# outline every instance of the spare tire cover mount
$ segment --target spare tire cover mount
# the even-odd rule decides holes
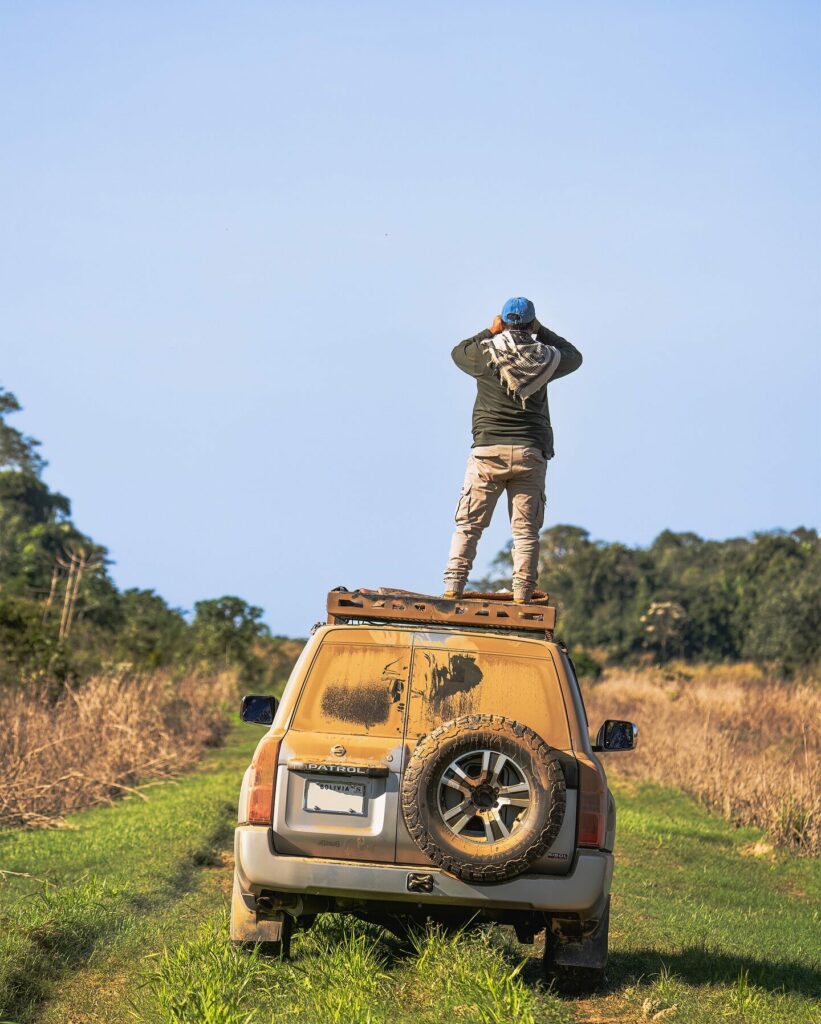
[[[560,832],[566,810],[566,786],[564,770],[558,753],[528,727],[498,715],[468,715],[447,722],[422,739],[412,753],[403,777],[401,795],[403,817],[413,841],[438,866],[467,881],[487,883],[507,880],[525,871],[548,850]]]

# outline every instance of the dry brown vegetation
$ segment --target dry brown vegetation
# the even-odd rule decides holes
[[[633,753],[608,756],[607,769],[618,776],[650,780],[681,788],[735,823],[763,827],[775,845],[792,847],[804,853],[821,854],[821,689],[813,683],[772,682],[753,666],[739,665],[698,669],[683,666],[643,670],[639,672],[609,671],[602,681],[584,689],[590,723],[595,729],[605,717],[631,719],[639,724],[639,746]]]
[[[45,826],[57,824],[68,813],[133,792],[153,780],[165,779],[196,762],[205,747],[219,743],[228,728],[227,708],[238,690],[234,672],[206,676],[192,672],[177,679],[164,672],[148,674],[100,675],[75,689],[66,688],[55,702],[46,691],[36,693],[30,688],[3,692],[3,727],[0,733],[0,826]]]

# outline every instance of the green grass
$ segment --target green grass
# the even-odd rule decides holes
[[[241,732],[225,748],[209,756],[207,771],[195,771],[179,782],[150,788],[148,803],[132,797],[117,804],[71,816],[65,829],[38,832],[10,831],[0,833],[0,1020],[34,1021],[55,994],[71,987],[77,972],[86,975],[98,964],[106,964],[98,983],[104,991],[117,971],[130,969],[155,938],[187,921],[189,930],[222,898],[215,892],[208,901],[196,898],[216,854],[230,844],[238,778],[247,764],[256,738]],[[82,983],[77,990],[92,1009],[98,990],[84,992]]]
[[[151,996],[138,1017],[145,1024],[243,1024],[254,1021],[287,1020],[291,1024],[391,1024],[396,1021],[438,1024],[445,1020],[486,1024],[573,1024],[574,1012],[553,995],[522,981],[521,974],[525,961],[499,931],[447,936],[434,930],[418,936],[410,950],[375,928],[348,918],[326,917],[299,941],[298,957],[284,963],[233,950],[225,941],[226,917],[207,923],[194,939],[162,954],[149,973]]]
[[[756,858],[750,851],[761,832],[732,828],[679,792],[650,785],[636,787],[614,786],[619,812],[617,859],[611,924],[610,993],[595,1003],[617,1018],[648,1006],[647,1013],[671,1010],[665,1018],[696,1024],[726,1020],[767,1023],[820,1021],[821,965],[821,861],[784,854]]]
[[[378,929],[349,918],[323,917],[311,931],[294,937],[294,960],[286,963],[234,950],[226,939],[231,870],[220,853],[229,847],[238,782],[258,736],[253,730],[236,730],[226,747],[209,755],[206,769],[148,791],[149,803],[135,799],[74,816],[65,831],[0,833],[0,935],[0,1019],[20,1023],[261,1024],[280,1019],[293,1024],[439,1024],[440,1020],[475,1024],[570,1024],[574,1021],[678,1021],[690,1024],[724,1021],[751,1024],[803,1024],[820,1020],[821,864],[785,855],[759,858],[745,854],[759,833],[732,829],[681,794],[654,786],[616,787],[619,815],[618,863],[614,887],[609,978],[606,991],[583,999],[560,999],[542,987],[537,949],[519,946],[505,928],[452,937],[435,931],[419,936],[411,950]]]

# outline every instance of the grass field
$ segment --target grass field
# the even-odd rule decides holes
[[[732,823],[765,829],[770,843],[806,855],[821,855],[821,686],[818,679],[787,682],[770,677],[751,663],[697,666],[681,664],[640,669],[609,669],[598,683],[584,687],[588,715],[593,723],[609,717],[640,721],[641,743],[629,757],[618,761],[621,777],[677,786]]]
[[[284,964],[234,951],[226,941],[226,915],[231,877],[229,851],[238,782],[258,735],[246,728],[190,775],[148,790],[149,802],[134,798],[72,816],[68,828],[48,832],[0,832],[0,1020],[14,1022],[228,1024],[281,1021],[308,1024],[476,1022],[480,1024],[588,1021],[735,1021],[771,1024],[820,1021],[821,865],[818,860],[773,853],[755,830],[735,830],[676,791],[630,783],[616,785],[619,819],[608,989],[593,997],[563,1000],[541,987],[538,948],[519,946],[504,928],[454,939],[428,934],[409,952],[380,931],[347,918],[322,918],[312,932],[295,937],[293,961]]]

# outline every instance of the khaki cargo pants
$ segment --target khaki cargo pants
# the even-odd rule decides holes
[[[469,456],[464,483],[456,513],[456,525],[444,578],[446,590],[462,593],[474,562],[479,538],[491,520],[498,498],[506,489],[513,539],[513,588],[515,597],[528,599],[536,588],[538,572],[539,534],[543,524],[545,509],[545,485],[547,462],[542,452],[536,448],[513,445],[493,445],[473,448]]]

